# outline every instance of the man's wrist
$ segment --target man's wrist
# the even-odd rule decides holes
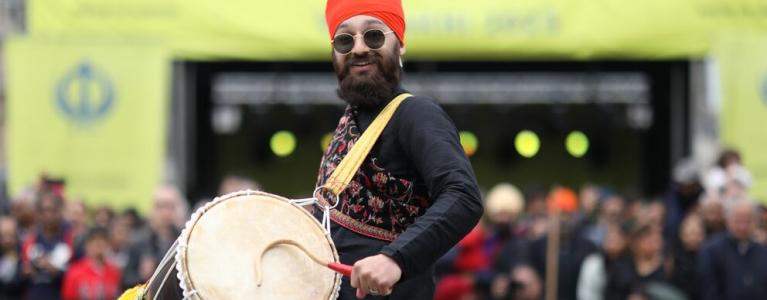
[[[389,248],[391,247],[385,246],[387,247],[382,248],[379,254],[381,254],[391,259],[398,265],[400,269],[402,274],[401,278],[405,278],[407,273],[406,272],[406,268],[404,267],[404,263],[401,257],[396,250]]]

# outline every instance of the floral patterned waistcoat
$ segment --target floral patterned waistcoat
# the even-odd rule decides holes
[[[378,239],[392,241],[420,216],[424,213],[431,202],[425,186],[414,184],[415,178],[397,178],[381,166],[378,158],[372,150],[356,173],[347,187],[338,197],[340,202],[335,209],[331,211],[331,219],[343,227],[361,234]],[[317,186],[322,186],[361,135],[351,108],[347,107],[334,133],[331,143],[323,156],[319,171]],[[323,190],[321,198],[335,201],[335,196],[328,192]]]

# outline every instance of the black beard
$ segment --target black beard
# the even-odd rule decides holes
[[[361,55],[350,53],[346,62],[343,66],[339,66],[335,55],[332,55],[334,68],[339,82],[339,86],[337,90],[337,95],[343,100],[354,107],[371,108],[378,107],[389,101],[399,84],[401,70],[398,62],[399,50],[396,46],[392,55],[386,59],[377,51],[369,51],[365,55]],[[376,71],[372,73],[361,75],[350,75],[350,66],[354,63],[360,61],[370,61],[371,59],[376,66]]]

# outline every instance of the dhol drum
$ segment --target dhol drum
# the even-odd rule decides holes
[[[338,203],[338,195],[345,189],[400,104],[412,95],[404,93],[392,99],[372,122],[333,172],[325,185],[316,188],[312,194],[317,198],[319,189],[325,189],[337,198],[333,204],[320,205],[323,210],[322,225],[299,205],[318,205],[318,198],[291,200],[264,192],[242,191],[216,198],[193,214],[177,241],[165,256],[148,282],[125,292],[119,300],[150,299],[313,299],[336,299],[340,286],[340,273],[350,277],[352,267],[338,263],[338,254],[328,233],[330,225],[330,212]]]
[[[283,197],[256,191],[242,191],[216,198],[195,212],[187,223],[179,238],[148,283],[144,299],[312,299],[336,299],[340,285],[341,275],[325,267],[338,262],[338,255],[331,239],[322,226],[312,215],[300,206]]]

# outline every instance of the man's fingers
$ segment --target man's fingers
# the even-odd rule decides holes
[[[378,280],[371,278],[369,279],[368,280],[368,289],[371,293],[372,294],[383,295],[387,295],[387,291],[390,289],[385,285],[382,285]]]
[[[363,299],[369,292],[369,274],[365,272],[358,262],[353,266],[352,277],[352,287],[358,288],[357,289],[356,295],[358,299]]]
[[[377,290],[381,296],[387,296],[391,294],[393,289],[391,286],[381,286],[377,288]]]
[[[381,294],[385,296],[387,296],[391,294],[393,289],[390,287],[386,287],[381,290]]]
[[[350,283],[352,287],[357,288],[359,285],[359,274],[358,269],[357,267],[353,267],[351,275],[351,281]]]
[[[358,299],[363,299],[369,292],[369,287],[366,280],[364,278],[360,278],[358,282],[358,285],[356,295]]]
[[[361,292],[362,296],[360,299],[364,298],[366,295],[370,293],[370,289],[374,286],[371,286],[372,282],[371,281],[370,274],[363,271],[360,275],[360,281],[359,279],[360,284],[358,294]]]

